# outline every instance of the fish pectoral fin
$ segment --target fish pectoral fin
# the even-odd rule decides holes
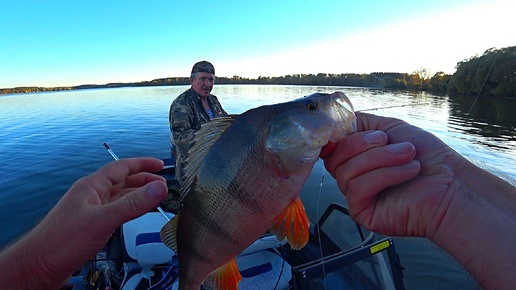
[[[298,197],[290,203],[281,214],[276,217],[271,228],[273,233],[277,236],[280,241],[286,238],[293,249],[297,250],[303,248],[308,243],[309,235],[309,227],[310,223],[305,211],[304,205],[299,197]]]
[[[243,279],[240,273],[235,259],[232,259],[231,261],[209,274],[205,280],[203,285],[209,289],[219,289],[238,290],[238,283]]]
[[[165,224],[160,231],[160,237],[162,241],[165,245],[171,249],[176,253],[177,253],[177,234],[176,236],[177,231],[178,215],[175,215],[172,219]]]

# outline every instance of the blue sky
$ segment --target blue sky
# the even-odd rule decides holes
[[[307,1],[204,1],[80,1],[0,0],[0,88],[23,86],[63,86],[141,81],[176,76],[188,76],[192,65],[199,60],[210,60],[215,66],[217,75],[229,77],[236,75],[244,77],[273,76],[302,73],[335,73],[412,72],[420,68],[427,68],[432,74],[439,71],[452,73],[457,62],[494,47],[498,48],[516,45],[513,20],[516,1],[498,0],[474,0],[390,1],[380,0],[358,1],[331,0]]]

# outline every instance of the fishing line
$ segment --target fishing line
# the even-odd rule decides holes
[[[407,107],[419,105],[429,105],[429,103],[416,103],[418,104],[413,104],[395,105],[391,106],[381,107],[366,109],[358,110],[354,112],[357,112],[372,111],[376,110],[387,109],[394,108]]]
[[[275,285],[273,289],[276,290],[277,290],[278,285],[281,280],[284,269],[284,268],[286,261],[285,262],[285,257],[279,253],[280,252],[276,250],[276,251],[280,257],[281,257],[283,261],[282,263],[282,267],[279,273],[279,275]]]
[[[409,106],[413,106],[416,104],[406,104],[404,105],[397,105],[382,107],[373,108],[367,109],[358,110],[355,112],[361,112],[368,111],[379,110],[383,109],[396,108]]]
[[[320,253],[321,257],[323,274],[324,288],[325,289],[327,288],[326,281],[326,275],[325,264],[323,260],[324,256],[322,245],[321,234],[320,224],[318,224],[317,227],[317,233],[319,245]],[[320,218],[320,214],[319,212],[322,189],[324,181],[326,171],[323,165],[322,170],[322,175],[318,194],[316,210],[316,222],[318,223]]]
[[[480,95],[483,88],[486,82],[493,67],[496,59],[498,55],[498,53],[496,53],[490,68],[487,74],[479,91],[475,99],[468,112],[468,116],[469,115],[472,109]]]

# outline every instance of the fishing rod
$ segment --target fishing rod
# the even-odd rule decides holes
[[[498,53],[496,53],[490,68],[486,75],[486,76],[480,88],[476,97],[467,114],[469,115],[471,112],[473,108],[473,107],[480,96],[482,90],[485,84],[488,79],[489,75],[490,74],[495,63],[496,59],[498,55]]]
[[[103,145],[107,150],[116,162],[117,160],[118,162],[119,158],[110,147],[109,147],[107,143],[103,143]],[[156,207],[161,214],[168,220],[166,221],[170,221],[170,219],[166,214],[162,208],[158,205]]]

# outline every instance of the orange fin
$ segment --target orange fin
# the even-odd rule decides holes
[[[286,237],[292,248],[297,250],[303,248],[307,244],[309,237],[309,227],[310,223],[305,211],[304,205],[299,197],[298,197],[290,203],[279,216],[276,217],[272,226],[272,230],[281,241]]]
[[[176,235],[177,229],[178,215],[175,215],[172,219],[165,224],[160,231],[160,237],[163,243],[172,250],[177,253],[177,242]]]
[[[232,260],[223,266],[217,269],[208,275],[203,284],[205,286],[209,289],[219,289],[238,290],[238,283],[243,279],[240,273],[235,259]]]

